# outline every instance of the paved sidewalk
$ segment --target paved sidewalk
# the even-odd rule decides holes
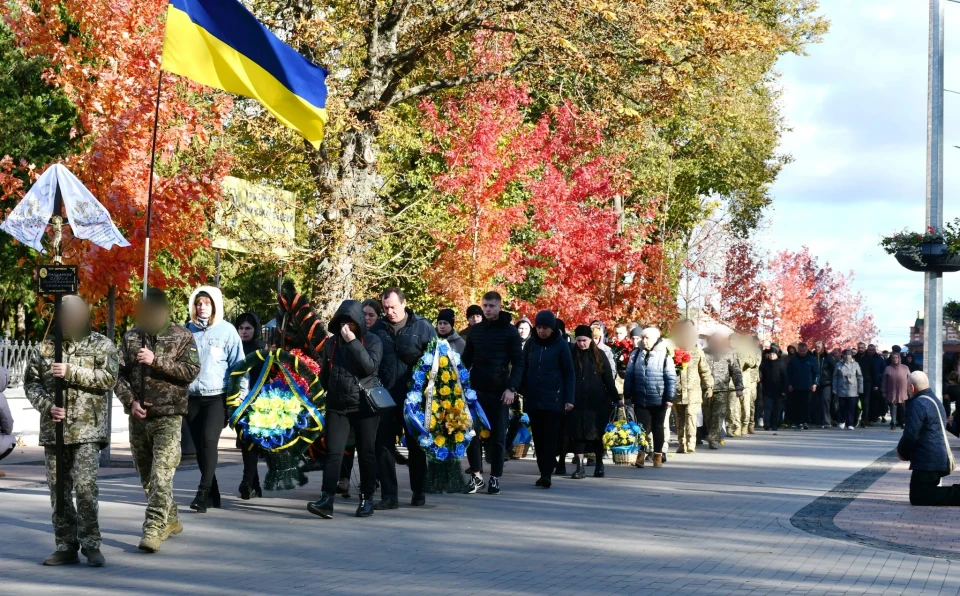
[[[425,509],[403,508],[362,520],[351,517],[357,499],[338,501],[336,518],[327,522],[306,513],[305,502],[319,495],[319,473],[304,488],[248,502],[228,497],[223,508],[201,516],[186,509],[199,479],[196,469],[180,469],[175,482],[186,531],[164,543],[162,552],[150,556],[136,550],[143,513],[143,495],[133,476],[101,479],[101,524],[108,567],[43,568],[37,563],[53,549],[47,487],[28,486],[0,492],[0,585],[7,594],[48,594],[59,589],[71,594],[396,594],[714,594],[960,594],[960,562],[916,556],[810,534],[791,525],[793,514],[894,448],[893,434],[873,429],[848,433],[831,430],[760,435],[730,441],[722,451],[672,456],[664,469],[608,467],[607,479],[557,479],[548,491],[534,488],[535,462],[509,462],[501,496],[430,495]],[[238,484],[241,466],[228,464],[217,473],[225,492]]]

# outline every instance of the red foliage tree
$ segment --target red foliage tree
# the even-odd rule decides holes
[[[771,339],[775,340],[783,347],[797,343],[801,338],[801,327],[810,321],[813,315],[813,305],[811,299],[813,287],[808,273],[812,258],[807,247],[797,253],[784,250],[778,253],[770,260],[764,285],[767,299],[764,306],[765,327]]]
[[[108,209],[132,247],[105,251],[86,242],[78,249],[82,295],[95,300],[105,296],[110,286],[118,287],[118,311],[129,312],[135,302],[143,255],[151,139],[163,36],[163,16],[168,0],[13,0],[0,5],[0,12],[27,56],[45,56],[52,65],[45,75],[48,82],[61,88],[78,108],[85,150],[63,161]],[[157,141],[159,174],[155,182],[151,249],[161,265],[152,267],[150,284],[161,287],[193,284],[204,275],[192,265],[197,249],[209,245],[209,232],[204,225],[211,208],[220,197],[220,183],[230,164],[217,138],[231,106],[230,96],[209,90],[166,73],[160,108],[160,128]],[[21,192],[7,193],[6,207],[12,207]]]
[[[761,316],[766,298],[766,287],[762,282],[765,264],[748,242],[738,242],[729,248],[725,257],[723,274],[715,276],[714,283],[716,292],[719,296],[716,305],[710,305],[706,311],[721,323],[739,331],[754,333],[759,330]]]
[[[853,276],[852,272],[847,275],[834,271],[829,263],[817,268],[815,259],[813,263],[815,270],[809,273],[813,285],[812,300],[813,305],[811,321],[801,326],[800,333],[802,339],[811,344],[821,340],[826,346],[851,347],[860,341],[869,343],[877,333],[872,315],[866,310],[861,293],[854,293],[850,286]]]
[[[524,287],[512,300],[512,306],[528,314],[546,307],[572,323],[596,318],[611,321],[627,316],[659,321],[668,319],[675,310],[660,246],[644,242],[648,229],[636,213],[623,214],[635,220],[623,233],[618,231],[621,215],[614,207],[614,196],[625,192],[626,177],[619,157],[606,155],[601,151],[603,123],[564,105],[545,114],[533,125],[524,124],[524,110],[531,100],[527,92],[506,78],[477,87],[437,108],[432,102],[423,102],[424,124],[442,150],[446,171],[434,179],[435,188],[451,198],[451,214],[464,225],[458,230],[433,230],[441,251],[427,275],[430,290],[463,309],[490,288]]]

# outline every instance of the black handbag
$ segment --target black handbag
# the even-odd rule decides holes
[[[377,379],[377,385],[369,389],[365,387],[358,380],[361,396],[365,401],[367,406],[373,413],[378,414],[387,409],[395,407],[396,404],[388,390],[380,384],[379,379]]]

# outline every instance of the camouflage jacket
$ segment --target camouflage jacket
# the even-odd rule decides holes
[[[200,373],[200,360],[193,334],[184,327],[171,324],[157,336],[146,336],[145,346],[155,353],[153,365],[142,367],[145,372],[143,401],[152,405],[146,409],[148,419],[163,416],[186,416],[188,404],[188,387]],[[115,393],[129,415],[132,402],[140,396],[140,377],[141,367],[137,361],[137,354],[141,348],[140,330],[135,328],[124,335],[120,351],[120,373]]]
[[[702,403],[703,396],[708,390],[712,391],[714,383],[711,369],[705,354],[701,348],[697,347],[690,351],[691,360],[681,372],[678,381],[678,389],[674,403],[680,405],[697,405]]]
[[[706,358],[707,362],[710,366],[714,382],[714,393],[727,392],[732,390],[743,391],[744,387],[743,377],[740,364],[736,353],[732,351],[725,351],[717,354],[713,354],[709,351],[705,351]]]
[[[93,332],[79,341],[63,340],[63,362],[68,365],[63,381],[63,396],[66,413],[64,424],[64,444],[99,443],[104,446],[108,441],[107,416],[108,401],[107,394],[115,386],[118,370],[118,355],[114,344],[103,335]],[[24,388],[27,399],[41,413],[40,446],[56,445],[55,425],[49,415],[50,408],[54,405],[54,379],[51,369],[55,354],[53,341],[46,341],[31,354],[25,374]]]
[[[759,366],[762,360],[762,355],[760,351],[752,347],[747,346],[738,348],[737,355],[741,365],[743,378],[743,383],[746,388],[755,387],[759,382]]]

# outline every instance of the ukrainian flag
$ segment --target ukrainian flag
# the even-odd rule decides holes
[[[315,147],[319,147],[327,118],[325,106],[327,92],[325,82],[326,70],[313,64],[270,32],[237,0],[169,0],[162,63],[162,68],[205,85],[258,100],[284,125],[299,132]]]

